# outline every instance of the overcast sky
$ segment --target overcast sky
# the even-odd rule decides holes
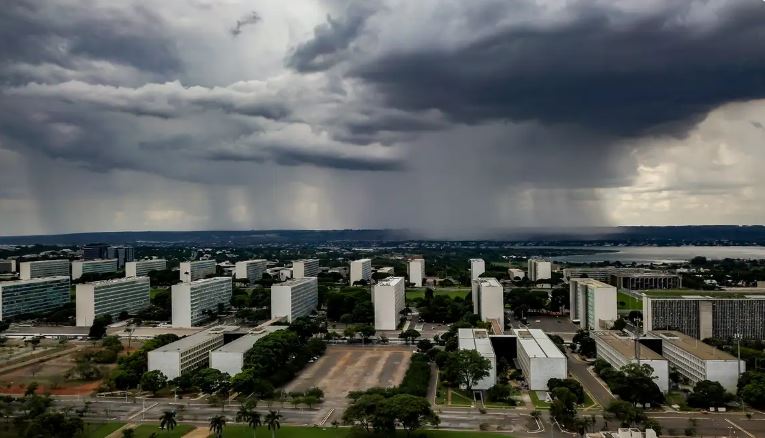
[[[433,236],[469,237],[499,229],[529,226],[564,226],[764,223],[765,199],[765,3],[758,0],[653,0],[311,1],[164,0],[159,2],[125,1],[24,0],[7,2],[0,12],[0,235],[123,230],[401,228],[423,230]]]

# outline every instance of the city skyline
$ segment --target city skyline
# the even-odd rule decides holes
[[[8,44],[0,46],[0,236],[127,230],[292,229],[415,229],[427,236],[477,237],[507,227],[578,227],[587,226],[763,223],[765,186],[760,177],[765,118],[761,24],[765,18],[765,4],[759,1],[617,2],[512,1],[462,2],[257,2],[168,1],[149,6],[137,1],[110,3],[29,1],[10,4],[0,17],[0,34]]]

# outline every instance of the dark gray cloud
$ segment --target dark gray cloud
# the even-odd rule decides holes
[[[258,23],[261,19],[260,15],[257,12],[253,11],[244,16],[236,22],[235,26],[231,28],[230,32],[232,36],[236,37],[242,33],[245,27]]]

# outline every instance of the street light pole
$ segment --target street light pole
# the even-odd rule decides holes
[[[738,371],[737,378],[737,383],[741,376],[741,356],[740,343],[742,336],[740,333],[736,333],[735,338],[737,342],[737,367]],[[739,401],[742,411],[746,412],[742,397],[741,396],[740,391],[737,391]]]

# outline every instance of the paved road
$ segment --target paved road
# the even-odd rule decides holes
[[[567,357],[568,370],[575,378],[581,382],[584,387],[595,399],[603,408],[608,407],[611,402],[615,400],[614,396],[610,393],[606,386],[599,380],[594,377],[588,370],[588,363],[579,359],[574,355],[568,352]]]

